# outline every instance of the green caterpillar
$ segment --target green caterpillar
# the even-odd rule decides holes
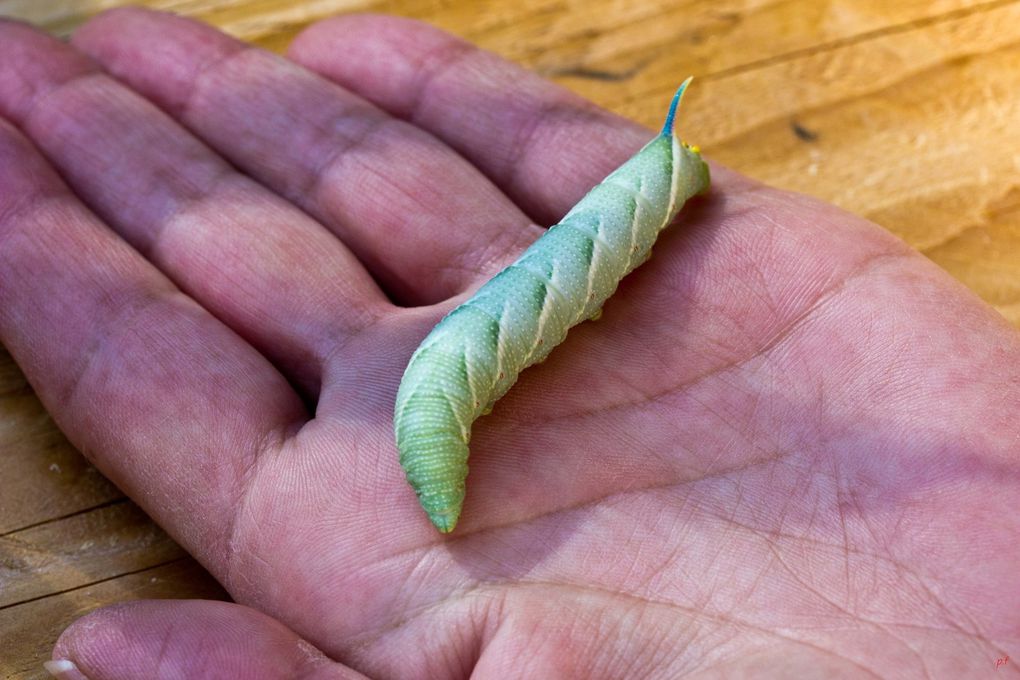
[[[681,143],[672,131],[677,107],[690,81],[689,77],[674,95],[661,133],[587,194],[560,222],[535,241],[520,257],[483,285],[474,296],[444,316],[414,352],[404,373],[395,402],[394,424],[401,465],[431,521],[443,534],[454,530],[464,502],[471,424],[507,392],[523,369],[541,361],[564,339],[570,327],[586,319],[598,317],[602,305],[625,275],[647,260],[659,232],[670,223],[686,200],[709,187],[709,171],[697,148]]]

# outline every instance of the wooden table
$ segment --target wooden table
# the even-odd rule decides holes
[[[336,13],[371,10],[422,18],[519,62],[608,107],[654,127],[660,121],[663,99],[687,73],[697,76],[683,115],[682,132],[716,160],[775,185],[811,194],[868,217],[905,239],[969,286],[1018,326],[1020,319],[1020,0],[827,0],[689,0],[673,2],[638,0],[491,0],[472,2],[441,0],[149,0],[143,4],[206,20],[241,38],[279,52],[307,24]],[[56,429],[11,358],[0,347],[0,670],[5,678],[42,678],[41,664],[62,628],[94,607],[126,599],[147,597],[227,597],[217,584],[139,510],[81,458]],[[101,9],[129,3],[115,0],[0,0],[0,14],[24,18],[63,35]]]

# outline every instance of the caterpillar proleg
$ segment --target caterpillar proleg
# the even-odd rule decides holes
[[[591,190],[565,217],[536,240],[520,257],[489,280],[471,298],[450,312],[437,324],[413,354],[403,376],[395,402],[394,427],[401,464],[431,522],[443,533],[454,530],[464,502],[471,424],[509,390],[522,370],[543,360],[565,337],[571,326],[600,314],[603,303],[616,289],[620,280],[649,257],[658,233],[671,222],[685,201],[709,187],[709,171],[697,148],[683,144],[673,132],[675,112],[691,78],[686,79],[674,95],[661,133]]]

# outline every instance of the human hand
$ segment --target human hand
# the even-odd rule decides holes
[[[394,394],[407,358],[436,320],[515,256],[568,207],[652,135],[513,66],[420,24],[387,17],[343,17],[314,26],[297,40],[287,61],[243,46],[205,26],[144,10],[106,13],[78,31],[70,47],[21,25],[1,25],[0,164],[0,335],[67,436],[216,576],[240,604],[148,601],[101,610],[70,627],[54,650],[91,678],[351,676],[357,671],[380,677],[614,677],[864,675],[959,677],[990,666],[1020,641],[1017,520],[1010,512],[1020,502],[1020,340],[1015,330],[942,271],[872,224],[804,197],[777,192],[715,166],[711,195],[691,203],[656,245],[654,258],[623,281],[600,322],[578,326],[543,366],[532,368],[474,429],[468,497],[458,532],[443,538],[428,524],[397,463],[391,423]]]

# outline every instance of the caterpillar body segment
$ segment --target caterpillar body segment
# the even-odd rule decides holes
[[[454,529],[464,501],[471,424],[509,390],[522,370],[543,360],[565,337],[570,327],[589,318],[597,318],[606,299],[615,291],[621,279],[648,258],[659,232],[670,223],[686,200],[709,187],[709,171],[697,148],[684,145],[673,132],[674,115],[689,78],[673,97],[663,131],[582,198],[559,223],[548,230],[516,260],[489,280],[475,295],[442,318],[412,355],[398,390],[394,415],[395,436],[401,464],[426,513],[439,531],[446,533]]]

